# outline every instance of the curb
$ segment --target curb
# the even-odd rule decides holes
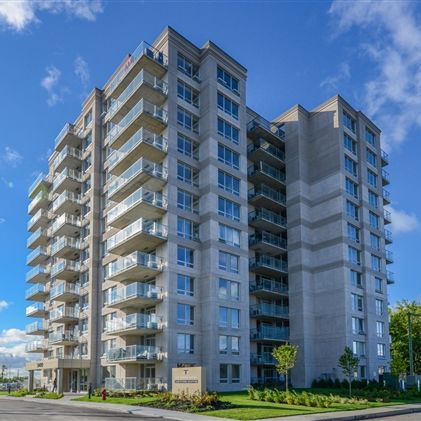
[[[368,414],[358,414],[354,415],[342,416],[331,418],[322,418],[318,421],[353,421],[364,420],[389,417],[410,414],[417,413],[421,413],[421,408],[409,408],[400,410],[398,409],[389,411],[372,413]],[[262,421],[264,420],[259,420]]]

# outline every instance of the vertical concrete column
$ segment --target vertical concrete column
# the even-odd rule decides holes
[[[34,388],[34,372],[35,371],[31,370],[29,372],[28,384],[28,388],[29,392],[32,392]]]
[[[78,393],[80,393],[80,381],[81,375],[80,370],[81,369],[77,370],[77,374],[76,391]]]
[[[57,385],[57,393],[63,393],[64,389],[63,381],[64,381],[63,377],[64,377],[63,369],[62,368],[58,368],[56,373]]]

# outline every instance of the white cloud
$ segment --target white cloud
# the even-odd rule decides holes
[[[382,127],[386,150],[403,142],[413,127],[421,127],[421,21],[417,19],[416,2],[370,0],[366,1],[343,1],[335,0],[329,10],[338,35],[349,30],[354,27],[364,30],[363,35],[367,41],[361,46],[366,56],[374,65],[366,65],[370,76],[365,84],[364,105],[366,112]]]
[[[57,67],[53,66],[50,66],[46,68],[47,75],[41,80],[41,86],[48,92],[47,104],[51,107],[55,105],[60,102],[62,102],[65,94],[68,93],[68,89],[65,87],[60,87],[59,83],[61,75],[61,71]]]
[[[4,147],[4,152],[2,156],[2,160],[8,164],[14,167],[15,167],[19,164],[20,164],[23,158],[21,154],[16,150],[8,146]]]
[[[79,78],[81,82],[83,87],[86,88],[89,83],[90,78],[89,67],[87,62],[80,56],[79,56],[75,59],[74,64],[74,71],[75,75]]]
[[[19,32],[23,30],[32,23],[41,22],[36,12],[48,12],[54,14],[66,13],[68,16],[91,21],[95,21],[98,14],[102,13],[104,8],[102,0],[12,0],[0,0],[0,23],[5,27]]]
[[[397,234],[403,233],[407,233],[417,231],[421,226],[416,215],[413,213],[409,213],[405,211],[396,209],[391,206],[388,206],[392,214],[392,231]]]
[[[320,87],[329,89],[327,90],[338,92],[340,89],[340,84],[349,80],[351,76],[349,63],[344,62],[339,65],[338,72],[334,75],[330,76],[325,79],[320,83]]]
[[[4,300],[0,300],[0,312],[8,308],[9,307],[9,303],[8,302]]]
[[[0,218],[0,224],[2,224],[6,222],[6,219],[4,218]]]

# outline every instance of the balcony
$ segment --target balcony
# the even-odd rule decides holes
[[[65,146],[70,146],[74,148],[80,148],[82,142],[83,130],[79,128],[75,127],[75,125],[70,123],[66,123],[66,124],[61,131],[55,140],[55,149],[59,152],[63,150]]]
[[[40,265],[38,264],[45,262],[49,257],[50,255],[49,248],[40,246],[35,249],[31,251],[27,257],[26,263],[31,266],[36,265]]]
[[[111,263],[106,266],[106,278],[116,281],[134,281],[151,278],[162,272],[164,265],[163,259],[153,254],[137,251],[125,257],[119,259]]]
[[[47,192],[51,185],[51,183],[48,178],[45,174],[41,173],[31,185],[28,190],[28,193],[29,197],[33,199],[35,197],[42,191]]]
[[[250,271],[254,272],[258,272],[259,274],[269,276],[269,277],[282,275],[287,273],[287,262],[277,258],[271,256],[265,255],[259,255],[254,258],[250,259],[249,264]]]
[[[386,264],[392,264],[394,261],[393,252],[389,250],[385,250],[385,254]]]
[[[249,289],[250,293],[256,296],[263,298],[273,298],[274,294],[281,296],[288,296],[288,284],[278,281],[273,278],[269,278],[260,276],[256,276],[256,278],[254,281],[250,281]]]
[[[104,385],[107,390],[134,390],[155,391],[166,390],[168,386],[167,381],[163,378],[144,378],[146,377],[139,378],[133,377],[117,378],[114,377],[110,378],[105,378],[105,382]]]
[[[263,208],[250,212],[248,216],[249,224],[255,228],[265,231],[275,232],[278,233],[286,230],[287,226],[287,222],[286,218],[279,214]]]
[[[153,314],[134,313],[136,314],[131,314],[124,317],[107,321],[105,326],[107,334],[112,335],[143,335],[152,334],[162,329],[162,323],[160,318]]]
[[[392,243],[393,241],[393,236],[391,231],[387,229],[384,229],[385,244],[386,243],[388,245]]]
[[[108,307],[120,309],[129,307],[136,308],[140,308],[148,306],[153,306],[162,300],[162,294],[160,288],[150,284],[139,282],[135,282],[124,287],[118,288],[108,297],[106,303]]]
[[[384,223],[385,225],[390,224],[391,224],[392,221],[391,216],[391,212],[386,210],[385,208],[384,210]]]
[[[152,220],[145,219],[141,218],[128,226],[107,240],[107,251],[112,254],[123,255],[141,249],[145,251],[152,250],[167,240],[168,230],[166,226]]]
[[[259,304],[250,305],[250,317],[258,317],[259,319],[270,318],[270,319],[275,318],[284,318],[282,319],[288,318],[289,312],[289,307],[280,305],[273,303],[257,303]]]
[[[107,221],[109,225],[120,229],[127,225],[134,222],[139,219],[139,215],[147,219],[159,219],[167,210],[167,197],[160,192],[153,192],[142,187],[133,193],[123,201],[109,211],[107,215]]]
[[[261,326],[258,328],[252,328],[250,331],[250,339],[253,341],[271,341],[269,342],[276,341],[288,341],[289,337],[289,329],[290,328],[286,327]]]
[[[43,318],[47,315],[47,311],[44,303],[41,303],[37,302],[37,303],[30,304],[32,305],[26,307],[26,316],[28,317],[32,317]]]
[[[44,335],[48,330],[48,321],[37,321],[27,325],[25,330],[27,335]]]
[[[276,361],[271,352],[263,352],[259,353],[251,353],[250,356],[250,363],[253,365],[276,365]]]
[[[251,204],[256,207],[260,207],[272,210],[278,211],[286,207],[286,196],[281,192],[271,188],[264,184],[259,185],[261,186],[256,186],[248,190],[248,199]]]
[[[382,185],[385,186],[390,184],[390,177],[388,172],[383,169],[381,170],[382,180]]]
[[[81,195],[68,191],[64,191],[54,199],[52,206],[52,211],[59,215],[65,213],[69,214],[80,213],[81,205],[82,205],[81,200]]]
[[[28,300],[37,301],[41,301],[43,302],[48,294],[44,285],[42,284],[35,284],[25,292],[25,299]]]
[[[33,341],[26,344],[25,348],[25,352],[28,353],[41,353],[47,350],[48,348],[48,342],[45,340],[36,340],[38,341]]]
[[[168,115],[166,110],[158,106],[147,101],[142,98],[124,117],[122,120],[109,131],[104,141],[105,145],[117,149],[121,147],[125,143],[142,127],[153,132],[160,133],[166,127],[168,119]]]
[[[43,282],[45,283],[48,279],[50,275],[50,269],[46,266],[42,265],[38,265],[26,273],[26,282],[29,283],[36,283]]]
[[[81,230],[81,219],[73,215],[63,214],[54,220],[53,224],[50,226],[51,236],[69,236],[71,237],[79,235]]]
[[[47,210],[41,209],[37,212],[36,212],[34,216],[28,221],[27,226],[28,231],[33,232],[40,228],[45,228],[47,227],[52,216]]]
[[[55,158],[52,164],[54,172],[60,172],[65,168],[76,169],[81,167],[82,154],[82,150],[69,146],[65,146],[61,151]]]
[[[72,237],[66,237],[64,236],[57,239],[51,246],[51,256],[57,258],[75,259],[79,257],[81,247],[80,244],[80,240]]]
[[[52,192],[60,194],[64,191],[80,192],[82,180],[82,172],[73,169],[64,168],[61,173],[55,175],[53,179]]]
[[[34,215],[41,209],[47,210],[50,201],[48,192],[44,190],[41,190],[34,196],[32,200],[28,206],[28,212],[30,215]]]
[[[283,124],[275,124],[270,122],[259,116],[252,120],[247,124],[247,133],[249,138],[253,139],[257,139],[262,138],[276,145],[284,141],[285,135],[283,128],[282,129]]]
[[[278,235],[263,231],[264,232],[257,232],[249,236],[249,248],[256,251],[256,252],[263,253],[275,254],[286,253],[287,245],[287,240],[283,238]]]
[[[149,362],[158,361],[162,359],[162,354],[159,348],[155,346],[135,345],[131,345],[124,348],[114,348],[107,351],[105,355],[106,362],[131,363],[145,363]]]
[[[257,142],[249,144],[247,148],[248,157],[251,161],[258,162],[265,162],[270,165],[276,168],[283,167],[285,166],[285,153],[281,149],[274,146],[269,143],[259,139]]]
[[[67,306],[62,306],[53,310],[49,311],[49,318],[50,322],[57,323],[71,323],[78,322],[80,314],[79,308],[71,307]]]
[[[383,201],[384,205],[387,205],[391,203],[390,192],[384,189],[383,188],[382,193]]]
[[[27,247],[33,249],[41,246],[45,246],[48,245],[49,239],[48,231],[46,229],[40,228],[37,230],[28,238],[27,243]]]
[[[132,165],[135,161],[141,157],[154,161],[161,161],[166,155],[168,148],[168,140],[162,136],[147,130],[142,127],[119,149],[112,152],[107,160],[109,172],[114,175],[119,175]]]
[[[383,150],[381,150],[381,161],[382,167],[388,165],[389,163],[389,157],[387,153]]]
[[[168,92],[168,87],[167,83],[146,71],[142,69],[134,78],[116,100],[112,102],[111,106],[108,110],[107,115],[108,119],[117,124],[129,110],[142,98],[146,98],[153,103],[160,105],[166,100]]]
[[[53,287],[50,291],[50,300],[53,300],[61,302],[73,302],[79,300],[80,296],[80,286],[73,283],[63,282]]]
[[[141,158],[118,177],[114,177],[111,181],[108,187],[108,198],[113,201],[121,201],[136,190],[143,185],[153,190],[161,190],[166,183],[167,182],[168,174],[167,168],[159,164]]]
[[[49,345],[64,346],[69,346],[76,345],[79,341],[79,332],[77,331],[67,330],[69,331],[59,332],[54,332],[49,334],[48,339]]]
[[[272,375],[273,376],[268,375],[270,376],[251,377],[251,382],[250,380],[251,385],[261,385],[265,386],[270,385],[282,385],[284,388],[284,380],[279,377],[280,376]]]
[[[386,277],[387,283],[388,285],[396,283],[395,282],[395,280],[394,273],[390,271],[386,271]]]
[[[281,186],[285,184],[285,172],[273,167],[262,161],[260,161],[248,167],[248,180],[255,184],[282,185]]]
[[[51,268],[51,277],[54,277],[65,280],[74,280],[79,277],[80,269],[80,263],[76,261],[66,260],[64,259],[54,264]]]
[[[140,69],[145,69],[150,73],[158,75],[158,77],[162,77],[166,73],[168,60],[166,56],[161,52],[145,42],[142,42],[133,53],[128,56],[127,60],[121,68],[112,78],[108,83],[106,90],[107,94],[115,98],[119,97],[133,79]]]

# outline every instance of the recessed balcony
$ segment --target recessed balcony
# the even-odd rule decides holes
[[[26,307],[26,316],[28,317],[32,317],[43,318],[47,315],[47,311],[44,303],[37,302],[37,303],[30,304],[32,305]]]
[[[107,296],[106,305],[111,308],[119,309],[132,307],[133,308],[140,308],[154,305],[161,301],[162,301],[162,293],[160,289],[154,285],[140,282],[135,282],[116,289],[111,295]]]
[[[109,225],[120,229],[139,219],[139,215],[148,219],[160,219],[167,210],[167,197],[160,192],[154,192],[142,187],[109,211],[107,215],[107,221]]]
[[[82,206],[80,194],[77,194],[69,191],[65,191],[61,193],[61,194],[54,198],[52,205],[52,211],[57,214],[60,215],[64,213],[71,214],[79,214]]]
[[[49,189],[51,185],[51,183],[48,178],[49,177],[42,173],[38,175],[38,176],[28,189],[28,194],[31,199],[35,198],[41,191],[47,192]]]
[[[44,282],[44,283],[48,280],[50,275],[50,271],[49,267],[42,265],[38,265],[26,273],[26,282],[29,283],[35,283]]]
[[[383,188],[382,193],[383,201],[384,205],[387,205],[391,203],[390,192],[384,189]]]
[[[386,264],[392,264],[394,261],[393,252],[389,250],[385,250],[385,254]]]
[[[250,271],[254,272],[258,272],[259,274],[264,275],[269,277],[282,275],[287,273],[287,262],[272,256],[264,255],[259,255],[254,258],[250,259],[249,264]]]
[[[159,245],[166,241],[168,236],[168,230],[166,226],[155,221],[141,218],[128,226],[107,240],[107,252],[123,256],[136,250],[146,251],[155,249]]]
[[[161,360],[163,356],[159,348],[155,346],[137,345],[131,345],[126,347],[118,348],[114,348],[107,351],[105,355],[105,359],[107,362],[128,363],[147,363]]]
[[[78,322],[80,314],[79,308],[72,307],[65,305],[52,310],[49,313],[49,318],[50,322],[57,323],[73,323]]]
[[[273,303],[257,303],[259,304],[250,305],[250,317],[256,317],[260,319],[271,318],[269,319],[276,318],[281,318],[283,319],[288,318],[289,310],[287,306],[284,306]]]
[[[143,335],[152,334],[162,329],[162,322],[160,318],[153,314],[135,313],[126,316],[122,318],[113,319],[106,322],[105,330],[108,335],[126,336],[133,335]]]
[[[114,175],[120,175],[141,157],[150,160],[160,162],[165,156],[168,149],[168,141],[163,136],[149,131],[142,127],[119,149],[112,152],[107,160],[109,172]]]
[[[54,220],[53,224],[50,226],[51,236],[59,237],[64,236],[72,237],[79,236],[81,229],[81,218],[73,215],[63,214]]]
[[[166,183],[167,182],[168,174],[167,168],[157,163],[148,161],[143,158],[141,158],[137,161],[123,173],[118,177],[111,179],[108,189],[108,198],[113,201],[119,201],[123,200],[137,189],[143,185],[152,190],[161,190]]]
[[[65,146],[69,146],[75,148],[80,148],[82,143],[83,129],[77,127],[73,124],[67,122],[55,140],[55,149],[59,152],[63,150]]]
[[[285,231],[287,228],[287,219],[278,213],[274,212],[267,209],[261,208],[250,212],[248,216],[249,224],[255,228],[265,231],[267,230],[271,232],[278,233]]]
[[[383,150],[381,150],[381,161],[382,167],[388,165],[389,163],[389,155]]]
[[[382,169],[381,171],[382,179],[382,185],[385,186],[390,184],[390,176],[388,172],[386,170]]]
[[[80,263],[76,261],[68,260],[64,259],[54,264],[51,268],[51,277],[53,277],[65,280],[74,280],[79,277],[80,269]]]
[[[70,346],[78,344],[79,340],[79,331],[68,330],[67,331],[61,332],[54,332],[49,334],[48,339],[49,345],[62,346]]]
[[[70,259],[78,258],[80,253],[81,246],[80,245],[80,240],[70,237],[63,236],[57,239],[51,246],[51,256],[57,258],[63,258]]]
[[[34,215],[41,209],[47,210],[50,202],[49,195],[47,191],[43,190],[41,190],[34,196],[32,200],[28,206],[28,212],[30,215]]]
[[[251,204],[256,207],[264,208],[277,211],[286,207],[286,198],[285,194],[266,185],[263,184],[249,189],[248,194],[248,199]]]
[[[285,133],[283,129],[283,124],[278,124],[272,123],[268,121],[261,117],[257,117],[251,121],[247,125],[247,134],[249,138],[254,139],[258,139],[262,138],[276,145],[278,145],[283,142],[285,137]]]
[[[258,353],[251,353],[250,356],[250,363],[253,365],[276,365],[276,361],[271,352],[262,352]]]
[[[384,210],[384,225],[391,224],[392,221],[391,216],[391,212],[386,210],[385,208]]]
[[[47,333],[48,329],[48,321],[37,321],[27,325],[25,330],[27,335],[43,335]]]
[[[27,247],[33,249],[37,248],[38,247],[44,247],[49,244],[48,243],[50,238],[48,232],[48,230],[43,228],[39,228],[28,238],[27,243]]]
[[[137,251],[125,257],[120,258],[106,266],[106,278],[112,280],[121,282],[122,281],[126,281],[145,280],[154,277],[162,271],[164,267],[164,263],[163,259],[153,254]]]
[[[285,185],[285,172],[271,166],[263,161],[259,161],[248,167],[248,181],[257,184],[264,184],[281,186]]]
[[[394,273],[390,271],[386,271],[386,276],[387,284],[394,284],[395,282],[395,278]]]
[[[285,153],[281,149],[274,146],[269,143],[259,139],[257,142],[249,144],[247,148],[248,155],[248,159],[254,162],[265,162],[270,165],[276,168],[283,168],[285,165]]]
[[[47,340],[36,340],[38,341],[33,341],[26,344],[25,347],[25,352],[28,353],[41,353],[47,350],[48,348],[48,344]]]
[[[48,294],[46,290],[45,285],[41,284],[36,284],[27,290],[25,294],[25,299],[28,300],[37,301],[41,301],[43,302]]]
[[[392,243],[393,241],[393,236],[391,231],[387,229],[384,230],[385,243],[388,245]]]
[[[50,255],[49,248],[41,246],[40,246],[35,249],[31,251],[27,257],[26,263],[31,266],[38,265],[45,262],[49,257]]]
[[[258,297],[265,298],[273,298],[274,295],[283,296],[288,296],[288,285],[285,283],[275,280],[277,279],[257,275],[255,280],[250,281],[249,289],[250,293]]]
[[[289,337],[289,327],[261,326],[258,328],[254,328],[250,329],[250,339],[253,341],[257,341],[262,342],[267,341],[271,342],[276,341],[285,342],[283,341],[288,341]]]
[[[80,286],[73,283],[63,282],[53,287],[50,291],[50,300],[53,300],[61,302],[73,302],[79,300],[80,296]]]
[[[47,228],[49,223],[52,216],[48,211],[44,209],[40,209],[38,212],[36,212],[34,216],[28,221],[27,226],[28,231],[33,232],[40,228]]]
[[[249,236],[249,248],[258,252],[261,253],[277,254],[286,253],[287,247],[287,240],[278,235],[268,232],[265,231],[261,232],[257,232]]]
[[[60,194],[64,191],[76,192],[80,192],[81,188],[82,178],[82,173],[76,170],[68,168],[64,168],[61,173],[55,175],[53,179],[52,192]]]

